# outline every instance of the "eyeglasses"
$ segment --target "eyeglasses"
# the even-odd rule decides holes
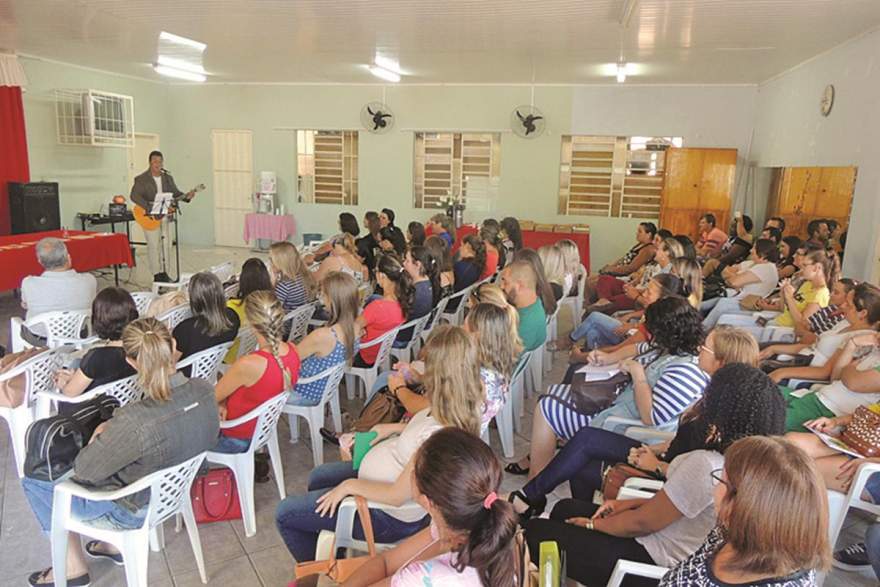
[[[710,354],[715,355],[715,350],[705,345],[700,345],[700,350],[705,351]]]
[[[710,475],[713,481],[713,486],[717,486],[719,484],[724,484],[729,493],[733,494],[737,493],[735,487],[730,483],[722,478],[723,469],[721,468],[711,471]]]

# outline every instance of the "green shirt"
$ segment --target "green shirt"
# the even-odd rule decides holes
[[[536,302],[525,308],[517,309],[519,316],[519,326],[518,331],[526,351],[531,351],[543,345],[546,340],[546,315],[540,297]]]

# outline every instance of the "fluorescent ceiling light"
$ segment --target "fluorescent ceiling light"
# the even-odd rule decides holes
[[[400,81],[401,78],[399,74],[379,66],[368,66],[369,71],[375,76],[385,80],[396,83]]]
[[[616,75],[616,79],[618,83],[624,83],[626,79],[627,73],[627,63],[619,63],[617,66]]]
[[[174,78],[197,82],[205,82],[207,78],[204,74],[197,73],[163,65],[158,64],[154,64],[154,70],[161,75]]]
[[[398,61],[391,58],[381,56],[377,54],[374,60],[375,65],[386,70],[390,71],[399,75],[403,73],[400,68]]]
[[[203,75],[207,73],[204,69],[201,64],[196,64],[185,60],[167,56],[165,55],[159,55],[157,61],[159,65],[161,65],[176,69]]]
[[[206,44],[187,38],[163,31],[159,34],[159,40],[187,46],[196,49],[201,52],[204,52],[207,46]]]

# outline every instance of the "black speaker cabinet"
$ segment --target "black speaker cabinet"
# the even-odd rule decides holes
[[[9,182],[8,188],[10,208],[11,228],[12,234],[19,234],[55,230],[60,229],[59,186],[57,182],[39,182],[23,183]]]

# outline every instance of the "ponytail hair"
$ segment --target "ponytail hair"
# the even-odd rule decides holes
[[[478,270],[480,275],[485,270],[487,253],[485,242],[479,237],[473,234],[469,234],[463,238],[463,242],[468,244],[474,252],[474,257],[470,261]]]
[[[825,248],[809,252],[806,256],[806,258],[821,267],[826,284],[829,289],[832,287],[839,277],[840,269],[840,260],[838,255],[831,249]]]
[[[677,276],[682,280],[682,294],[695,308],[699,309],[703,296],[703,279],[701,267],[696,261],[687,257],[678,257],[672,260],[672,273]]]
[[[654,276],[653,279],[661,288],[660,299],[671,297],[676,297],[687,298],[686,288],[684,280],[680,277],[671,273],[665,273]]]
[[[408,252],[411,258],[414,262],[418,262],[421,266],[421,274],[428,277],[432,288],[432,305],[436,306],[439,301],[441,292],[440,271],[439,263],[426,246],[411,246]]]
[[[247,322],[269,344],[271,352],[282,374],[284,381],[284,390],[291,388],[291,376],[285,367],[280,356],[280,346],[283,342],[283,330],[285,313],[282,306],[273,292],[265,291],[256,291],[248,295],[244,303],[244,311]]]
[[[167,401],[171,394],[170,378],[177,371],[173,351],[173,338],[165,324],[154,318],[149,317],[136,320],[127,325],[122,332],[122,342],[125,355],[136,364],[139,384],[150,398],[159,401]]]
[[[404,316],[408,316],[412,304],[412,300],[414,293],[414,287],[410,276],[404,269],[399,259],[395,255],[385,254],[380,256],[376,267],[376,271],[384,275],[391,280],[395,287],[395,295]]]
[[[467,536],[454,550],[453,566],[460,574],[467,567],[475,568],[484,587],[508,587],[517,584],[516,574],[519,566],[515,536],[518,526],[518,518],[511,504],[498,496],[502,479],[501,466],[491,449],[477,437],[457,428],[447,427],[436,432],[423,442],[416,455],[414,469],[414,482],[418,493],[427,497],[449,530]]]

